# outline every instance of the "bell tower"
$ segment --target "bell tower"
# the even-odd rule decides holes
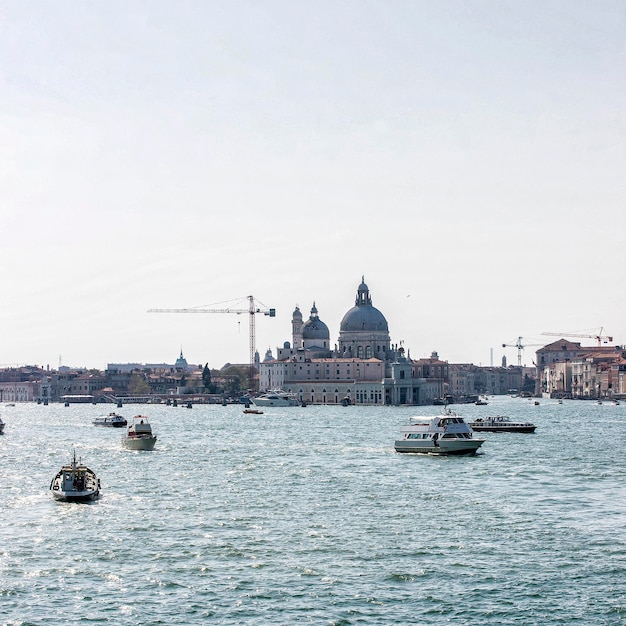
[[[302,329],[303,325],[302,320],[303,320],[302,313],[297,305],[292,315],[292,332],[293,348],[297,350],[298,349],[303,347],[303,342]]]

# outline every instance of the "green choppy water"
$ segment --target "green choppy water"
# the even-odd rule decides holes
[[[437,413],[437,407],[321,407],[266,409],[264,415],[244,415],[241,406],[197,406],[193,408],[128,405],[119,411],[128,418],[137,413],[147,413],[159,438],[153,453],[122,450],[120,430],[92,427],[91,420],[111,407],[20,404],[0,409],[7,426],[0,442],[0,623],[13,625],[126,624],[351,624],[592,625],[626,625],[626,405],[543,400],[539,406],[521,398],[491,398],[489,406],[455,406],[466,419],[501,413],[538,424],[536,434],[481,433],[487,440],[476,457],[440,458],[395,454],[392,443],[410,415]],[[55,503],[47,485],[74,449],[102,480],[103,497],[93,504]]]

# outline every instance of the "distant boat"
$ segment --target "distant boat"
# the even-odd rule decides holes
[[[154,449],[156,443],[157,437],[153,432],[147,417],[142,415],[137,415],[132,418],[132,423],[128,426],[127,433],[122,438],[122,446],[131,450],[144,450],[149,451]]]
[[[0,419],[0,434],[2,434],[4,430],[5,424],[1,418]]]
[[[472,430],[479,432],[507,432],[530,433],[535,432],[536,426],[529,422],[512,422],[508,416],[492,416],[484,419],[480,418],[474,421],[469,424]]]
[[[276,390],[274,391],[270,391],[257,397],[251,399],[252,404],[256,406],[271,406],[280,407],[299,406],[300,402],[295,394],[285,392],[281,390]]]
[[[100,493],[100,481],[94,472],[83,464],[81,459],[77,463],[75,451],[71,463],[64,465],[51,482],[50,487],[54,498],[61,501],[74,502],[83,502],[93,500],[99,497]]]
[[[264,412],[257,409],[247,408],[243,410],[244,415],[245,414],[263,414]]]
[[[122,416],[114,412],[110,412],[107,416],[98,417],[93,420],[92,423],[97,426],[113,427],[117,428],[122,427],[127,425],[127,420]]]

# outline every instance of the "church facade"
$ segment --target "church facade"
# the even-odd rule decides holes
[[[376,405],[431,404],[440,392],[440,384],[430,379],[415,377],[411,359],[404,356],[404,348],[392,345],[387,321],[384,315],[373,306],[369,289],[363,278],[358,288],[354,306],[348,310],[341,321],[338,344],[331,349],[330,332],[327,326],[319,317],[318,310],[314,302],[308,321],[304,321],[301,311],[297,306],[292,315],[292,340],[279,348],[275,359],[269,350],[259,367],[260,390],[280,389],[296,394],[301,402],[316,404],[367,404]]]

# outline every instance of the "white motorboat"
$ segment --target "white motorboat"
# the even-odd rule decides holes
[[[114,427],[119,428],[127,425],[127,420],[122,416],[114,412],[110,412],[107,416],[98,417],[94,419],[92,423],[97,426]]]
[[[481,418],[469,423],[472,430],[480,432],[508,432],[531,433],[535,432],[536,426],[529,422],[513,422],[508,416],[492,416],[485,418]]]
[[[100,493],[100,480],[92,470],[82,464],[82,458],[77,463],[75,451],[71,464],[64,465],[51,482],[50,487],[54,498],[58,500],[70,502],[83,502],[93,500],[99,497]]]
[[[295,394],[282,391],[283,390],[273,390],[275,391],[270,391],[259,396],[251,399],[252,404],[256,406],[273,406],[278,407],[299,406],[300,402]]]
[[[473,438],[472,428],[459,416],[448,408],[444,414],[434,417],[413,417],[408,424],[401,428],[401,439],[395,441],[394,447],[397,453],[415,453],[441,455],[473,455],[484,442],[484,439]]]
[[[122,438],[122,446],[131,450],[153,450],[156,443],[157,437],[153,432],[147,417],[142,415],[138,415],[133,417],[130,425],[128,426],[126,434]]]

